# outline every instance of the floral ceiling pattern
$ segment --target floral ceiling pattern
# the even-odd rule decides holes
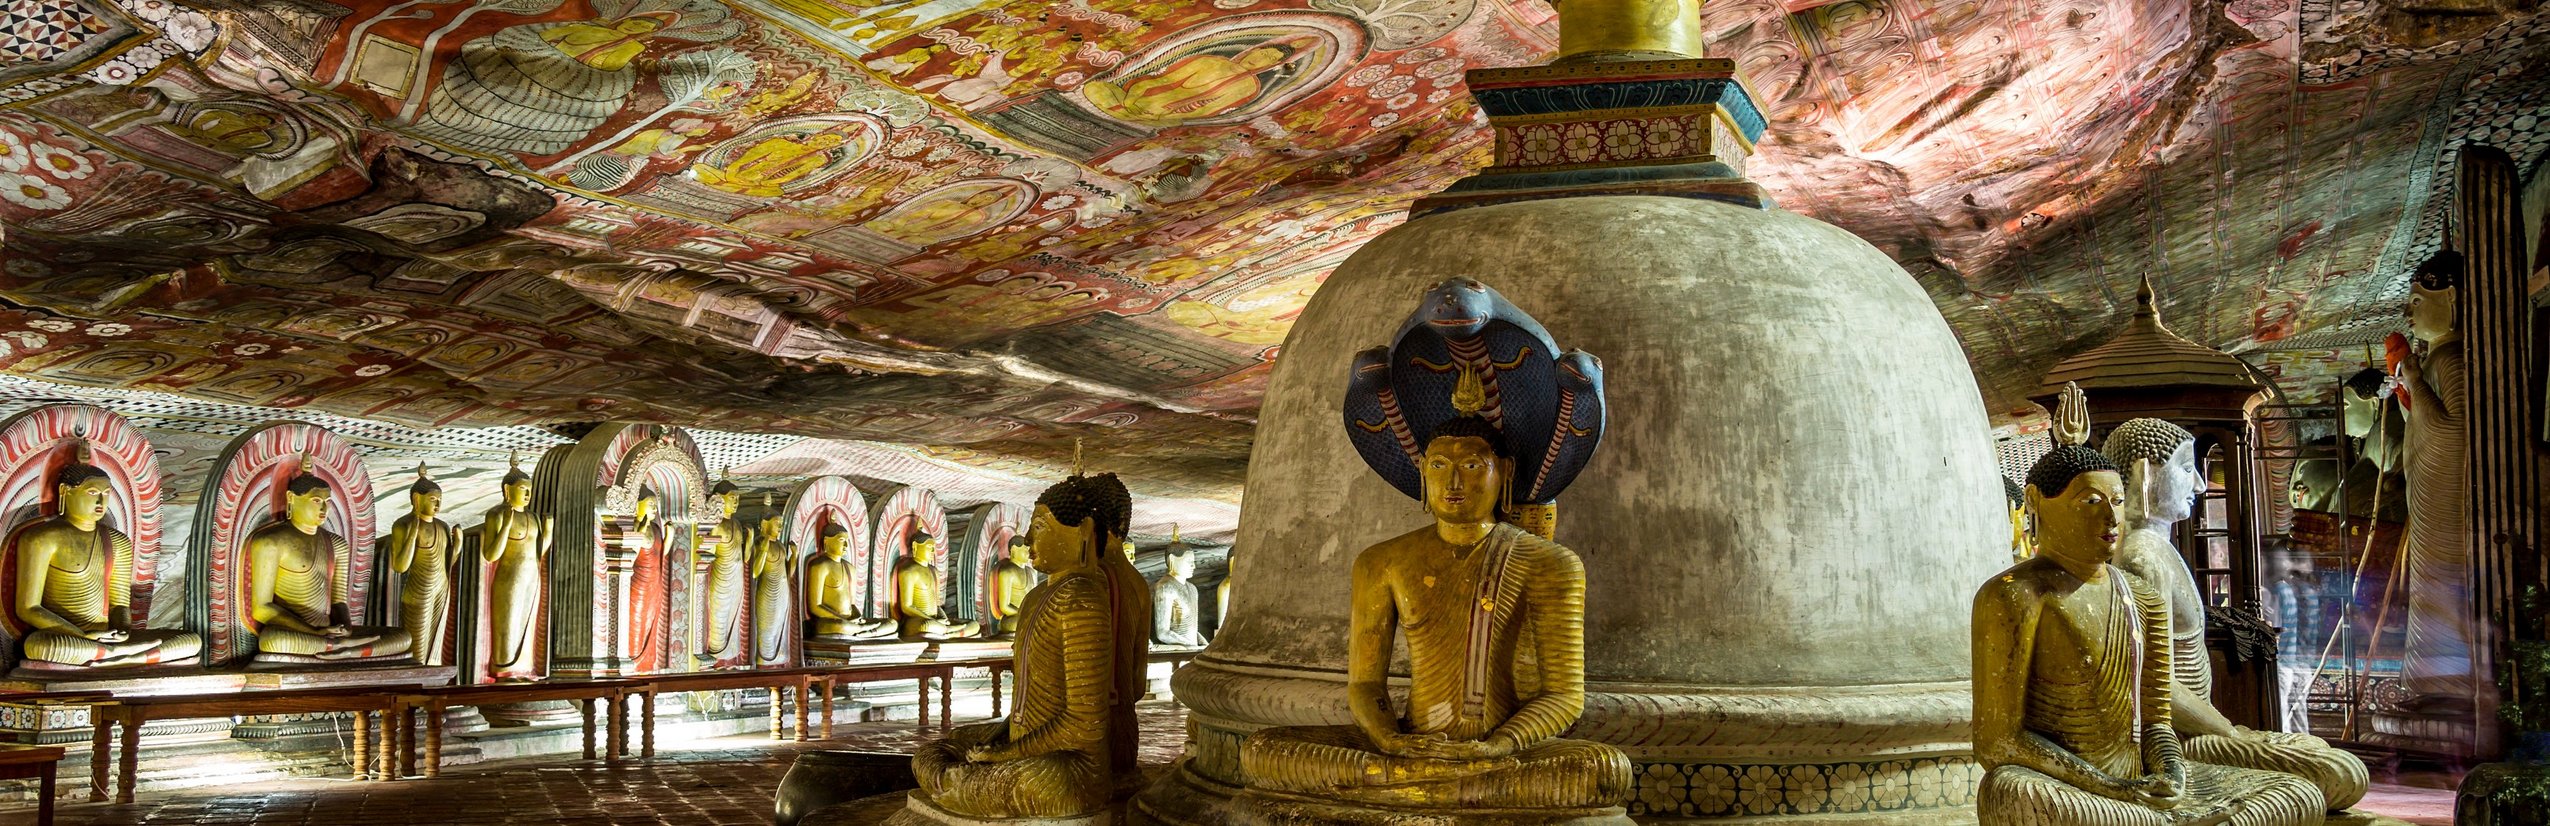
[[[437,427],[628,419],[922,445],[1059,467],[1080,438],[1152,492],[1228,499],[1245,461],[1254,413],[1291,319],[1337,261],[1404,218],[1405,206],[1487,162],[1486,128],[1463,90],[1464,70],[1544,62],[1555,49],[1553,11],[1537,0],[0,0],[0,364],[30,377]],[[2153,276],[2180,332],[2230,350],[2350,346],[2394,323],[2405,266],[2436,243],[2453,147],[2477,139],[2538,159],[2548,34],[2529,0],[2248,0],[2157,3],[2140,0],[1723,0],[1704,5],[1713,53],[1737,59],[1773,122],[1752,170],[1787,206],[1863,234],[1913,270],[1959,330],[1993,404],[2009,410],[2055,358],[2095,343],[2120,323],[2138,278]]]

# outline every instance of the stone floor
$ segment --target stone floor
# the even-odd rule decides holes
[[[654,762],[589,763],[569,755],[505,760],[455,768],[436,778],[370,784],[343,780],[260,781],[251,787],[190,789],[143,793],[133,805],[70,803],[59,808],[56,821],[64,826],[344,826],[348,824],[405,824],[415,826],[745,826],[768,823],[775,784],[798,753],[815,748],[909,751],[929,736],[906,720],[853,724],[837,729],[834,740],[814,743],[775,742],[762,737],[727,737],[664,745]],[[2362,808],[2428,826],[2451,824],[2450,777],[2425,774],[2384,778]],[[1161,702],[1144,707],[1145,763],[1166,763],[1183,748],[1184,710]],[[34,823],[32,811],[0,812],[0,826]],[[959,721],[982,718],[989,710],[960,703]]]

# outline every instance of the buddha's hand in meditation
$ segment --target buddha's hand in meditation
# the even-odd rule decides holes
[[[341,625],[329,625],[323,629],[322,633],[324,637],[331,639],[342,639],[350,636],[351,632],[347,626]]]
[[[1511,756],[1514,751],[1511,742],[1503,738],[1492,737],[1480,740],[1453,740],[1434,735],[1412,737],[1407,754],[1411,756],[1452,760],[1479,760]]]
[[[125,631],[109,627],[95,630],[85,635],[92,641],[108,644],[120,643],[129,639],[129,634]]]

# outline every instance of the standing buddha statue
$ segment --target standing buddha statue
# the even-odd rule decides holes
[[[907,541],[907,555],[896,563],[892,577],[895,588],[894,607],[902,638],[908,641],[917,640],[944,641],[976,636],[981,630],[980,622],[960,622],[947,615],[942,582],[934,565],[938,551],[938,539],[928,533],[915,531]]]
[[[1976,798],[1979,821],[1988,826],[2156,826],[2186,823],[2311,826],[2322,822],[2325,802],[2317,788],[2296,776],[2189,761],[2173,723],[2173,660],[2170,607],[2152,587],[2114,565],[2126,496],[2117,465],[2085,445],[2087,414],[2075,387],[2066,389],[2056,447],[2029,470],[2026,493],[2039,552],[1987,581],[1975,597],[1972,630],[1975,751],[1987,772]]]
[[[773,507],[770,494],[763,494],[763,514],[753,535],[752,552],[748,561],[753,587],[751,593],[751,610],[756,663],[781,662],[787,655],[788,635],[792,625],[788,600],[790,593],[789,574],[791,566],[780,512]]]
[[[532,489],[532,478],[521,470],[517,458],[501,481],[502,503],[490,509],[480,528],[479,561],[493,567],[488,598],[489,647],[487,669],[499,681],[518,682],[538,679],[536,654],[545,560],[553,535],[552,519],[528,512]]]
[[[964,726],[915,753],[912,769],[921,789],[889,824],[943,823],[948,820],[923,813],[933,809],[965,818],[1062,818],[1095,814],[1130,792],[1140,779],[1135,764],[1132,704],[1144,694],[1140,669],[1145,663],[1139,579],[1125,577],[1105,562],[1130,517],[1130,495],[1113,474],[1071,477],[1044,492],[1036,504],[1030,526],[1033,565],[1047,577],[1029,593],[1023,606],[1015,657],[1016,709],[1006,720]]]
[[[200,635],[184,631],[140,629],[133,625],[130,608],[135,548],[127,535],[105,523],[114,493],[108,473],[88,463],[84,449],[54,477],[57,514],[33,522],[14,534],[15,615],[30,628],[22,650],[28,662],[83,669],[104,669],[177,662],[198,656],[203,645]]]
[[[1457,415],[1426,432],[1418,468],[1430,525],[1370,547],[1358,554],[1350,573],[1351,618],[1346,686],[1354,725],[1263,728],[1247,736],[1239,760],[1250,794],[1276,801],[1383,808],[1370,822],[1398,822],[1409,811],[1453,817],[1478,810],[1525,810],[1543,820],[1577,818],[1574,822],[1627,822],[1618,808],[1633,788],[1631,763],[1623,752],[1605,744],[1560,738],[1584,707],[1584,567],[1575,552],[1499,518],[1516,467],[1499,427],[1476,415],[1485,395],[1476,373],[1464,369],[1452,398]],[[1394,710],[1389,685],[1394,638],[1404,638],[1408,667],[1407,701]]]
[[[866,619],[858,612],[854,581],[845,561],[850,537],[848,530],[839,523],[826,520],[820,528],[817,555],[807,565],[804,586],[809,622],[808,637],[848,641],[878,641],[895,639],[900,626],[892,619]]]
[[[742,491],[730,481],[721,479],[711,490],[709,501],[720,517],[699,542],[701,564],[705,569],[705,581],[700,590],[702,624],[697,658],[704,666],[733,665],[743,661],[742,621],[746,600],[746,564],[744,558],[753,537],[736,515]]]
[[[2411,334],[2426,344],[2426,353],[2401,362],[2400,389],[2406,396],[2404,456],[2408,511],[2405,586],[2408,597],[2402,682],[2413,696],[2402,704],[2410,712],[2468,719],[2484,675],[2474,674],[2477,634],[2474,605],[2472,537],[2469,528],[2468,368],[2465,348],[2457,326],[2457,293],[2467,265],[2461,253],[2444,249],[2419,266],[2414,276],[2408,315]]]
[[[653,488],[641,485],[633,514],[636,529],[632,538],[638,545],[633,550],[628,589],[628,648],[629,666],[635,673],[650,673],[665,668],[668,653],[664,637],[670,621],[669,530],[660,519],[661,497]]]
[[[2342,809],[2362,799],[2368,788],[2369,776],[2362,760],[2309,734],[2257,731],[2230,723],[2214,706],[2211,659],[2204,643],[2207,611],[2202,590],[2172,539],[2173,525],[2189,517],[2204,483],[2196,468],[2194,435],[2174,424],[2150,417],[2126,420],[2110,432],[2100,451],[2122,467],[2126,494],[2123,511],[2125,526],[2113,564],[2153,588],[2171,614],[2172,698],[2172,723],[2184,742],[2188,760],[2297,775],[2317,786],[2330,810]]]
[[[2023,561],[2034,555],[2033,539],[2030,535],[2023,491],[2019,485],[2004,477],[2005,493],[2008,506],[2012,532],[2010,549],[2013,561]]]
[[[1166,573],[1152,585],[1153,615],[1152,639],[1155,644],[1171,647],[1193,648],[1205,645],[1199,629],[1200,592],[1189,580],[1193,573],[1194,563],[1193,553],[1182,544],[1173,542],[1166,556]]]
[[[1004,558],[998,562],[988,578],[989,584],[984,605],[985,616],[998,623],[997,636],[1004,639],[1014,637],[1018,631],[1021,611],[1026,595],[1037,584],[1037,574],[1032,565],[1032,546],[1028,537],[1020,536],[1010,539]]]
[[[333,488],[319,477],[303,472],[287,482],[284,518],[257,529],[246,538],[247,573],[251,577],[246,603],[255,622],[260,662],[299,662],[306,658],[328,661],[394,659],[410,654],[414,638],[409,630],[351,625],[347,602],[349,583],[339,561],[351,558],[345,539],[323,528]]]
[[[438,517],[444,495],[421,462],[417,468],[417,480],[409,489],[411,512],[392,523],[388,538],[390,569],[402,575],[399,608],[400,626],[412,634],[419,663],[443,666],[453,600],[453,583],[458,566],[459,529]]]

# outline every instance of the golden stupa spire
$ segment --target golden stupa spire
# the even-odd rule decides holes
[[[1561,43],[1557,63],[1701,58],[1704,35],[1699,15],[1700,0],[1553,0],[1559,20]]]

